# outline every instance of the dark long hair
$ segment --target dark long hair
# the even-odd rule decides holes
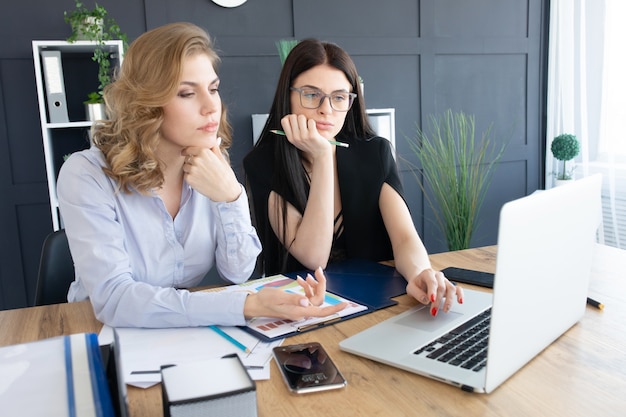
[[[299,42],[291,51],[285,61],[281,72],[269,116],[256,147],[274,146],[274,172],[273,185],[282,197],[282,225],[283,235],[281,240],[288,246],[286,239],[287,209],[287,196],[291,196],[293,206],[303,214],[308,199],[309,184],[299,150],[287,140],[276,140],[276,135],[269,131],[275,129],[282,129],[280,119],[291,112],[291,91],[292,83],[301,73],[320,65],[328,65],[342,71],[348,79],[352,89],[357,95],[351,108],[347,113],[344,124],[336,138],[348,137],[354,140],[364,140],[376,135],[368,121],[362,92],[356,67],[350,56],[341,48],[335,44],[314,39],[306,39]],[[276,252],[281,254],[280,264],[285,265],[288,257],[288,247]]]

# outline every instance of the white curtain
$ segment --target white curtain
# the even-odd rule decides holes
[[[626,62],[623,43],[626,38],[626,0],[552,0],[550,6],[550,23],[548,68],[547,139],[546,166],[546,188],[553,187],[558,164],[550,151],[551,140],[559,134],[568,133],[576,135],[581,145],[581,152],[571,163],[577,179],[600,171],[604,174],[603,195],[603,226],[600,237],[608,244],[619,247],[626,246],[626,134],[621,126],[626,120],[626,74],[624,70]]]

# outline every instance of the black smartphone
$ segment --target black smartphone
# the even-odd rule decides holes
[[[485,272],[453,267],[449,267],[440,271],[451,281],[475,285],[489,288],[493,288],[494,278],[494,274],[492,273]]]
[[[291,392],[300,394],[341,388],[346,386],[347,382],[319,342],[311,342],[310,343],[273,347],[273,354],[284,381]]]

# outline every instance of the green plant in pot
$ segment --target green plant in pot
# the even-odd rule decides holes
[[[128,46],[127,37],[121,30],[119,26],[114,19],[110,18],[106,9],[95,2],[94,9],[88,9],[83,2],[79,0],[75,0],[75,9],[69,12],[65,10],[64,15],[65,22],[71,25],[72,31],[71,35],[67,39],[68,42],[74,42],[78,40],[86,40],[95,42],[97,46],[94,50],[92,59],[98,64],[98,90],[90,93],[84,104],[103,103],[102,93],[105,86],[111,82],[111,53],[106,47],[105,42],[109,40],[122,40],[124,49]]]
[[[417,128],[417,135],[413,138],[407,138],[408,146],[419,162],[420,167],[407,160],[407,164],[412,167],[418,183],[434,213],[436,223],[445,235],[448,249],[452,251],[469,248],[472,236],[477,226],[479,212],[491,181],[492,175],[506,148],[506,143],[499,143],[491,138],[491,126],[478,140],[475,136],[475,118],[462,112],[456,113],[449,110],[438,116],[430,115],[428,131]]]
[[[560,134],[553,139],[551,146],[551,152],[556,159],[562,162],[558,170],[556,179],[560,181],[569,180],[573,179],[573,168],[569,170],[567,168],[567,162],[575,158],[580,153],[580,145],[575,135],[571,134]]]

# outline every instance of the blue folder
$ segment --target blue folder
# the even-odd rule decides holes
[[[328,265],[324,272],[327,278],[327,291],[336,294],[360,304],[368,306],[368,312],[391,306],[398,303],[391,298],[406,294],[406,280],[392,267],[368,260],[358,259],[352,259]],[[298,275],[303,277],[308,273],[314,274],[311,270],[284,274],[294,279]]]

